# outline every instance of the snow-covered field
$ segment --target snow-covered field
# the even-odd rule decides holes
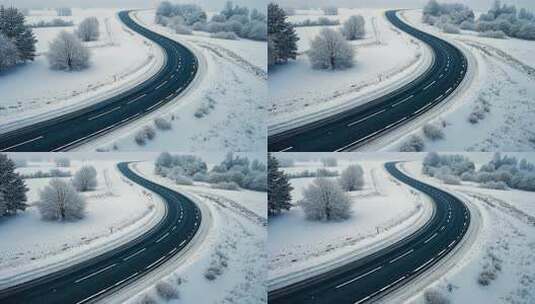
[[[271,284],[280,284],[289,277],[323,268],[330,263],[343,261],[368,251],[391,242],[395,238],[400,238],[402,234],[420,228],[431,214],[432,206],[425,197],[398,182],[384,170],[384,160],[360,160],[354,161],[338,160],[338,167],[325,169],[341,171],[351,164],[357,163],[363,167],[365,183],[363,190],[349,192],[352,202],[352,216],[347,220],[339,222],[315,222],[306,220],[303,211],[298,205],[303,189],[309,185],[314,178],[294,178],[289,180],[294,189],[292,193],[292,202],[295,206],[290,210],[270,219],[268,230],[269,237],[267,247],[269,259],[269,279]],[[301,172],[305,170],[314,171],[323,166],[318,162],[297,162],[294,167],[283,168],[286,173]]]
[[[356,53],[354,67],[339,71],[331,71],[313,70],[310,66],[306,53],[311,40],[317,35],[324,26],[302,27],[296,27],[296,32],[299,37],[298,46],[299,55],[296,61],[291,60],[288,64],[275,67],[270,73],[269,78],[270,101],[269,108],[269,122],[270,126],[294,120],[296,117],[317,116],[326,111],[331,111],[335,108],[343,106],[354,106],[366,101],[365,99],[376,91],[388,89],[411,80],[430,64],[430,50],[408,35],[396,29],[384,16],[384,10],[378,9],[339,9],[339,16],[327,16],[331,19],[338,19],[342,23],[352,15],[360,14],[365,18],[366,38],[350,42],[354,47]],[[289,22],[297,22],[307,19],[315,20],[322,16],[318,10],[301,11],[297,15],[288,17]],[[333,29],[341,26],[328,26]]]
[[[116,161],[106,161],[88,160],[86,161],[72,161],[71,168],[57,168],[58,170],[74,172],[83,165],[93,165],[97,171],[98,186],[96,190],[83,193],[87,200],[86,217],[76,222],[51,222],[42,220],[35,204],[39,199],[39,191],[50,182],[51,178],[40,178],[24,179],[28,188],[28,208],[16,216],[0,219],[0,287],[19,282],[77,262],[122,244],[139,235],[156,224],[165,212],[162,203],[156,198],[144,193],[142,188],[133,185],[124,178],[116,168]],[[17,169],[20,174],[28,174],[40,170],[46,172],[57,167],[52,162],[30,162],[28,167]],[[105,176],[108,176],[110,183],[105,183]]]
[[[202,32],[194,32],[194,35],[179,35],[167,28],[154,23],[155,10],[146,10],[136,13],[138,20],[145,26],[187,45],[200,58],[200,75],[187,93],[177,99],[176,103],[164,108],[147,119],[135,123],[130,126],[88,146],[89,148],[110,150],[116,148],[122,151],[143,150],[152,151],[164,148],[180,151],[218,151],[222,149],[236,151],[263,151],[267,148],[265,127],[267,91],[267,65],[266,43],[242,39],[235,41],[211,38]],[[158,132],[155,139],[142,146],[137,145],[134,140],[135,132],[144,126],[153,124],[152,119],[158,116],[165,118],[172,122],[172,130]]]
[[[62,27],[38,28],[33,29],[38,42],[36,47],[38,55],[34,61],[0,73],[0,91],[3,95],[0,99],[0,117],[2,126],[13,126],[22,123],[27,120],[58,115],[59,110],[63,111],[90,104],[98,101],[109,94],[124,87],[129,87],[151,77],[161,65],[161,53],[160,49],[147,40],[143,39],[129,30],[121,23],[116,14],[119,9],[73,9],[73,17],[55,17],[55,11],[31,11],[32,15],[27,17],[27,23],[33,23],[44,20],[48,21],[54,18],[59,18],[75,22],[73,27]],[[100,37],[98,41],[86,43],[92,54],[91,65],[88,69],[77,72],[54,71],[50,70],[45,54],[48,50],[50,42],[62,31],[74,32],[78,24],[85,18],[90,16],[98,17],[100,28]]]
[[[410,174],[424,181],[429,182],[466,197],[479,209],[482,216],[482,227],[470,251],[462,257],[453,269],[449,270],[444,277],[433,283],[433,287],[437,288],[454,303],[535,303],[535,266],[534,262],[535,242],[535,193],[517,190],[494,190],[480,188],[473,184],[464,182],[458,186],[443,185],[438,180],[421,174],[421,162],[409,162],[403,166]],[[501,269],[496,271],[496,279],[490,282],[490,286],[483,286],[478,283],[479,274],[486,269],[492,270],[496,267]],[[411,303],[424,303],[420,293],[412,299]],[[482,164],[481,159],[475,158],[476,166]]]
[[[154,174],[154,162],[144,162],[136,165],[136,170],[148,178],[173,189],[192,195],[201,201],[210,211],[213,220],[212,228],[199,248],[187,259],[179,264],[176,270],[161,280],[174,285],[180,293],[180,299],[164,303],[267,303],[267,294],[265,282],[266,276],[266,255],[265,251],[266,227],[266,193],[242,190],[238,191],[228,191],[212,189],[204,184],[196,184],[192,186],[175,185],[172,181]],[[156,288],[152,285],[131,299],[128,303],[138,303],[139,299],[149,297],[159,302],[161,298],[157,296]],[[208,280],[205,276],[206,269],[216,266],[222,269],[222,274],[212,281]],[[227,266],[221,266],[221,261],[225,261]]]
[[[425,149],[437,151],[532,151],[535,147],[535,133],[533,129],[535,114],[535,103],[533,99],[535,95],[535,58],[532,54],[535,47],[535,41],[522,40],[514,38],[496,39],[480,37],[474,32],[464,31],[460,34],[443,34],[437,28],[421,23],[422,10],[411,10],[404,13],[405,17],[413,24],[426,31],[454,41],[464,46],[476,60],[476,69],[471,84],[450,101],[451,106],[431,121],[435,122],[444,121],[448,123],[444,129],[445,139],[436,141],[426,140]],[[474,125],[467,120],[476,107],[487,107],[489,111],[484,113],[486,117]],[[386,147],[387,150],[397,150],[399,143],[406,139],[402,139]],[[412,133],[421,133],[419,129]]]

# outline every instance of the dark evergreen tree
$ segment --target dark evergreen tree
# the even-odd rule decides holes
[[[2,215],[14,215],[19,210],[24,211],[27,206],[25,202],[27,201],[26,192],[29,190],[26,186],[23,180],[19,174],[15,172],[15,163],[4,154],[0,154],[0,197],[2,197],[3,203],[5,205],[4,210]]]
[[[16,45],[18,52],[18,59],[23,62],[28,61],[34,61],[36,49],[35,45],[37,41],[32,31],[32,29],[25,25],[25,17],[20,11],[13,7],[7,8],[0,6],[0,31]]]
[[[290,193],[293,188],[290,184],[286,175],[283,171],[279,169],[279,164],[277,159],[272,155],[268,153],[268,215],[271,216],[276,215],[280,213],[284,210],[288,210],[292,207],[291,200],[291,193]]]
[[[291,59],[296,59],[297,53],[297,42],[299,39],[292,24],[286,20],[287,18],[285,11],[275,3],[270,3],[268,6],[268,39],[272,44],[268,49],[269,54],[268,55],[270,63],[284,63]]]

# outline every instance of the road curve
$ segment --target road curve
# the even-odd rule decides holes
[[[188,48],[173,40],[149,30],[136,23],[129,15],[130,11],[121,11],[118,16],[122,22],[132,30],[161,46],[166,56],[165,66],[155,75],[143,83],[128,91],[88,107],[65,115],[6,133],[0,130],[0,152],[7,151],[36,152],[63,151],[74,148],[82,143],[122,126],[151,112],[168,103],[183,91],[193,81],[198,69],[198,60]]]
[[[277,134],[268,137],[269,151],[276,152],[290,151],[294,152],[345,151],[354,149],[390,130],[415,118],[440,103],[457,88],[466,74],[467,64],[466,58],[458,48],[439,38],[419,30],[400,20],[394,9],[385,13],[388,20],[395,26],[429,45],[434,53],[434,60],[430,68],[414,81],[393,92],[365,104],[344,112]]]
[[[396,163],[385,163],[386,170],[397,179],[431,197],[436,206],[436,210],[429,222],[415,233],[388,247],[363,258],[328,272],[283,288],[275,290],[269,292],[268,302],[272,304],[279,303],[354,303],[359,304],[376,299],[409,282],[448,254],[460,241],[465,234],[470,223],[470,214],[467,207],[457,198],[442,190],[421,182],[406,175],[396,168]]]
[[[186,246],[194,236],[201,224],[201,214],[199,208],[189,199],[181,194],[141,177],[128,168],[128,163],[119,163],[118,168],[124,176],[136,183],[160,195],[166,203],[167,209],[166,215],[158,225],[131,242],[113,250],[68,268],[33,280],[4,290],[0,290],[0,303],[4,304],[35,303],[59,304],[72,303],[89,303],[101,298],[114,291],[145,275],[170,259]]]

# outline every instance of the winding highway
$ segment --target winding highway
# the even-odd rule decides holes
[[[386,17],[393,25],[429,45],[434,53],[434,60],[430,68],[414,81],[391,93],[352,109],[281,133],[270,135],[268,139],[269,152],[283,152],[287,151],[296,152],[344,151],[353,150],[373,139],[417,117],[440,103],[455,91],[465,76],[467,68],[467,60],[460,50],[451,44],[439,38],[419,30],[402,21],[397,15],[397,11],[392,10],[386,12]]]
[[[179,43],[140,26],[129,15],[130,11],[123,11],[118,14],[121,21],[132,30],[161,46],[167,58],[164,67],[155,75],[143,83],[128,91],[88,107],[56,118],[41,122],[9,132],[0,132],[0,152],[7,151],[36,152],[63,151],[71,149],[91,139],[102,135],[112,130],[129,123],[151,112],[168,103],[181,93],[193,81],[198,69],[198,61],[194,54],[184,46]]]
[[[315,277],[269,292],[268,302],[272,304],[279,303],[353,303],[358,304],[378,299],[387,293],[408,283],[446,256],[460,241],[465,234],[470,223],[470,214],[468,208],[457,198],[446,192],[412,178],[406,175],[396,168],[396,163],[385,163],[386,170],[397,179],[431,197],[435,205],[435,211],[430,221],[413,234],[392,245],[363,258]]]
[[[74,303],[79,304],[93,302],[119,289],[150,272],[170,259],[184,248],[194,236],[201,224],[201,214],[199,208],[190,200],[181,194],[143,178],[128,168],[128,163],[119,163],[118,168],[124,176],[136,183],[160,195],[165,202],[167,209],[166,215],[155,227],[136,239],[118,248],[65,269],[33,280],[4,290],[0,290],[0,303],[4,304],[37,303],[57,304]]]

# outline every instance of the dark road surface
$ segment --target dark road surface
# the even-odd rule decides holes
[[[5,290],[0,290],[0,303],[5,304],[43,304],[53,304],[86,303],[94,301],[118,289],[148,273],[167,261],[183,249],[194,236],[198,229],[201,221],[201,213],[197,206],[190,200],[181,194],[142,178],[128,168],[128,163],[121,163],[117,166],[124,176],[136,183],[160,195],[167,206],[167,214],[157,226],[131,242],[113,250],[68,268],[13,287]]]
[[[460,50],[451,44],[441,39],[421,31],[405,23],[398,18],[395,11],[386,11],[386,18],[395,26],[429,45],[434,53],[434,62],[428,70],[414,81],[393,92],[382,97],[347,111],[277,134],[268,137],[269,151],[276,152],[290,151],[295,152],[346,151],[354,149],[364,144],[368,141],[422,114],[441,102],[457,88],[466,74],[467,60]]]
[[[143,83],[128,91],[96,104],[69,114],[7,133],[0,130],[0,151],[46,152],[67,150],[116,128],[122,126],[151,112],[169,102],[183,91],[189,85],[196,75],[198,67],[197,59],[191,51],[175,41],[153,32],[139,25],[132,20],[126,11],[122,11],[118,14],[122,22],[132,30],[156,43],[162,47],[167,57],[165,65],[156,75]]]
[[[358,260],[328,272],[280,289],[269,292],[268,302],[272,304],[279,303],[363,303],[369,300],[375,299],[409,282],[445,256],[457,245],[465,234],[470,223],[470,214],[464,203],[448,193],[407,176],[396,168],[394,163],[387,163],[385,167],[389,173],[402,182],[424,193],[433,199],[436,206],[435,214],[430,221],[416,232],[401,241]]]

